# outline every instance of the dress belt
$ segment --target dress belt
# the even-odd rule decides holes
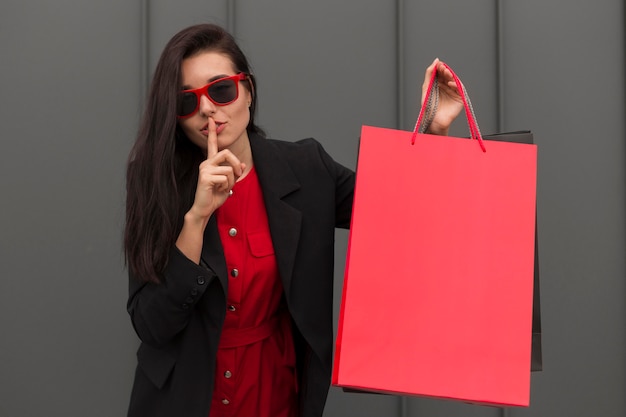
[[[252,344],[267,338],[279,328],[280,321],[276,316],[256,326],[243,328],[224,329],[222,332],[219,343],[218,348],[233,348]]]

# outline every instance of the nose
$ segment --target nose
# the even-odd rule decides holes
[[[216,112],[216,105],[205,95],[207,94],[202,94],[200,97],[199,110],[200,114],[204,117],[206,117]]]

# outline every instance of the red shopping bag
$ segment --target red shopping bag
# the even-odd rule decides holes
[[[433,397],[504,406],[529,406],[532,323],[536,192],[536,145],[482,140],[469,100],[464,92],[464,103],[473,140],[416,133],[428,109],[424,105],[414,132],[363,126],[358,158],[356,185],[332,382],[335,386],[368,391]]]

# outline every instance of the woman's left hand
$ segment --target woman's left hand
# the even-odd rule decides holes
[[[456,83],[450,71],[449,71],[438,58],[426,69],[424,82],[422,86],[422,106],[424,101],[432,74],[433,70],[437,67],[437,76],[439,88],[439,101],[436,113],[426,133],[442,135],[448,135],[449,127],[463,109],[463,101]]]

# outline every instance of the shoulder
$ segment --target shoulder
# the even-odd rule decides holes
[[[254,134],[250,136],[251,146],[255,160],[259,159],[264,160],[274,160],[279,159],[290,164],[302,165],[323,163],[327,164],[332,162],[332,159],[324,149],[320,142],[312,138],[308,138],[295,141],[289,141],[267,138]]]
[[[294,142],[267,138],[254,135],[250,138],[254,158],[257,165],[262,165],[267,167],[273,171],[283,172],[286,167],[291,171],[299,176],[323,175],[327,175],[332,178],[343,175],[343,172],[349,170],[336,162],[324,149],[320,142],[312,138],[303,139]]]
[[[313,138],[308,138],[295,141],[290,141],[268,138],[260,139],[265,142],[266,146],[272,147],[277,151],[287,154],[296,154],[323,151],[323,147],[320,142]]]

